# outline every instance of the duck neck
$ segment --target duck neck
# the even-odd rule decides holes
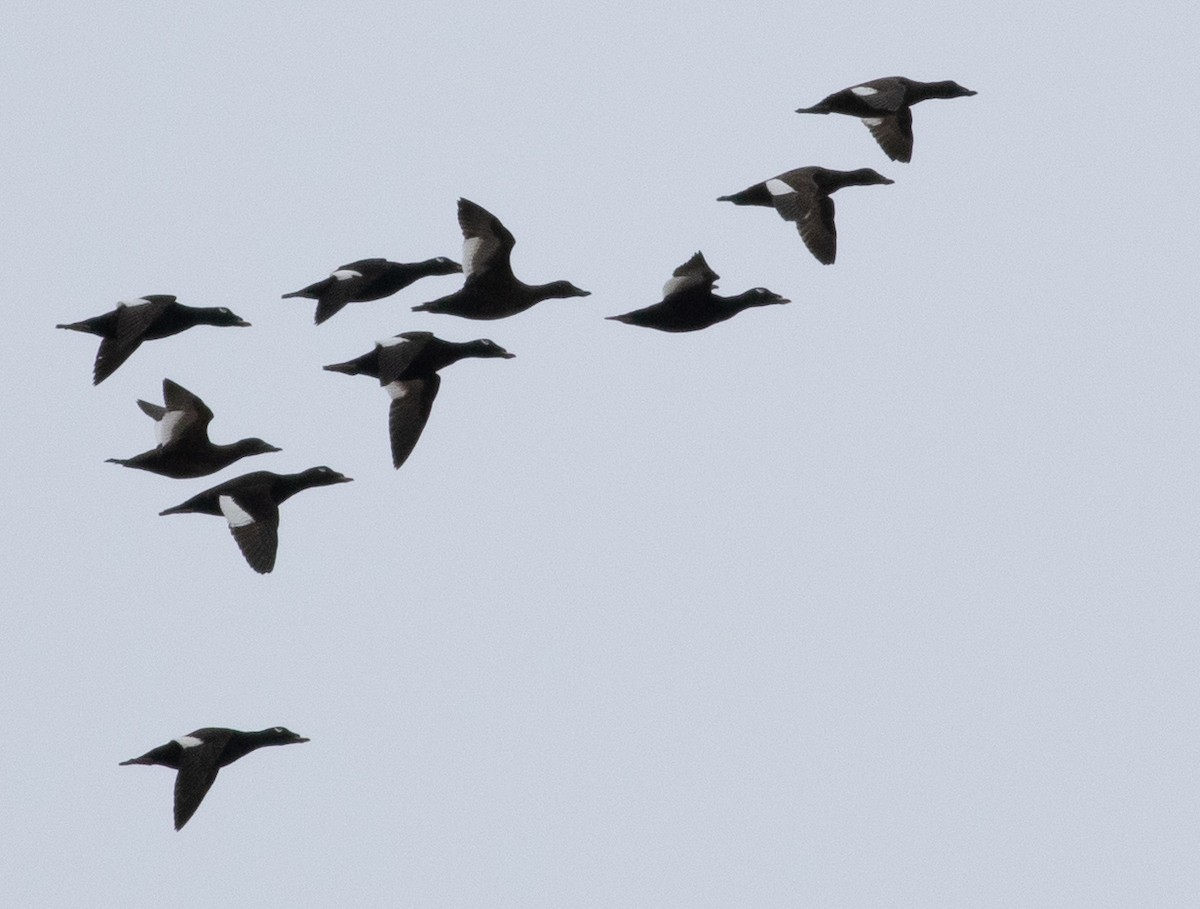
[[[753,291],[749,290],[736,295],[728,296],[713,295],[713,299],[719,302],[722,309],[737,312],[753,307],[767,305],[774,301],[760,299]]]
[[[301,473],[279,475],[272,485],[272,496],[277,505],[301,491],[309,487],[310,483],[306,471]],[[248,735],[263,735],[269,733],[269,729],[256,733],[248,733]]]
[[[244,732],[230,738],[222,754],[222,764],[224,765],[232,762],[258,748],[277,743],[272,741],[273,733],[270,729],[253,732]]]
[[[873,184],[879,182],[879,175],[872,168],[862,168],[850,171],[824,171],[813,175],[826,194],[831,193],[848,186]]]
[[[957,97],[963,93],[962,87],[952,81],[937,81],[939,82],[919,83],[909,86],[909,104],[931,99],[941,99]]]

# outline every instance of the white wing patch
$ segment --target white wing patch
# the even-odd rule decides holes
[[[340,269],[333,272],[330,276],[340,281],[343,281],[362,276],[360,272],[350,269]]]
[[[392,347],[401,345],[407,343],[407,339],[400,337],[393,337],[385,339],[376,342],[379,347]]]
[[[873,127],[881,125],[883,122],[883,118],[861,118],[862,122],[869,127]]]
[[[477,271],[482,262],[482,250],[485,245],[485,241],[478,237],[464,239],[463,248],[463,265],[464,273],[468,278]]]
[[[786,182],[777,178],[773,178],[765,182],[766,189],[774,196],[780,196],[794,193],[796,190]]]
[[[155,428],[155,434],[159,445],[166,445],[179,436],[180,423],[184,420],[185,412],[181,410],[168,410],[160,420],[156,421]]]
[[[203,740],[193,736],[182,736],[174,740],[185,749],[198,746],[203,744]]]
[[[148,305],[152,302],[144,298],[137,298],[131,300],[119,301],[117,305],[120,307],[133,308]]]
[[[863,97],[871,96],[878,93],[878,90],[872,87],[865,85],[861,85],[852,87],[851,91],[856,95]]]
[[[231,527],[241,527],[254,523],[255,518],[239,505],[232,496],[220,495],[217,500],[222,513],[227,519]]]
[[[410,389],[405,382],[397,380],[392,382],[384,386],[392,400],[398,400],[404,398],[410,393]]]
[[[695,284],[697,280],[693,277],[683,276],[675,276],[670,279],[664,284],[662,292],[664,298],[678,292],[682,291]]]

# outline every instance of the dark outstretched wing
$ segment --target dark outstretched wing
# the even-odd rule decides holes
[[[202,444],[208,441],[207,428],[213,417],[213,413],[198,396],[171,380],[163,378],[163,395],[166,406],[165,412],[156,426],[156,433],[160,447],[172,444],[195,442]]]
[[[402,376],[429,341],[434,337],[431,332],[423,331],[403,332],[393,338],[378,343],[378,373],[380,384],[385,386]]]
[[[833,200],[828,196],[821,196],[814,200],[814,204],[807,210],[797,226],[803,241],[812,254],[823,264],[833,264],[836,257],[836,230],[834,217],[835,207]]]
[[[903,107],[895,113],[873,117],[862,118],[862,122],[866,125],[877,142],[891,160],[907,163],[911,160],[913,145],[912,120],[911,110],[907,107]]]
[[[905,86],[892,76],[862,83],[845,90],[846,94],[851,94],[859,102],[875,110],[895,112],[904,105],[905,97]]]
[[[268,573],[273,569],[277,555],[279,514],[277,506],[266,490],[250,490],[218,495],[218,504],[222,514],[226,517],[232,534],[248,564],[258,573]]]
[[[781,217],[795,223],[803,241],[812,254],[823,264],[832,264],[836,256],[836,230],[834,222],[835,207],[831,198],[821,193],[811,179],[794,179],[790,182],[776,178],[766,182],[774,205]]]
[[[140,409],[147,415],[156,421],[161,420],[166,412],[166,407],[139,399],[137,403]]]
[[[707,293],[712,291],[716,281],[720,277],[708,265],[701,252],[697,252],[686,262],[674,270],[673,277],[664,284],[663,291],[664,299],[675,295],[700,289]]]
[[[515,238],[496,217],[478,205],[466,199],[458,199],[458,220],[464,237],[463,252],[463,270],[465,279],[469,281],[486,272],[497,271],[511,275],[510,253],[515,244]]]
[[[336,280],[322,291],[319,297],[314,315],[314,324],[322,324],[346,306],[353,298],[355,294],[355,288],[360,279],[352,278],[345,280]]]
[[[113,337],[105,337],[101,342],[94,365],[93,383],[98,384],[108,377],[128,359],[141,343],[147,330],[159,319],[170,304],[174,302],[175,297],[167,295],[155,295],[151,297],[117,304],[116,332]]]
[[[209,734],[200,744],[184,747],[180,756],[174,792],[174,821],[176,830],[181,829],[194,814],[217,777],[220,756],[230,737],[230,732]]]
[[[433,373],[426,377],[393,381],[385,386],[392,399],[389,412],[389,433],[394,467],[399,469],[407,459],[416,445],[427,422],[440,385],[440,375]]]
[[[323,323],[351,302],[363,298],[364,291],[377,279],[380,273],[387,264],[387,260],[376,257],[352,262],[341,265],[326,279],[311,286],[300,293],[316,297],[318,301],[314,319],[316,324]]]

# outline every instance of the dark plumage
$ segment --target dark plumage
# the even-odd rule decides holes
[[[102,340],[95,360],[93,384],[99,384],[127,360],[143,341],[165,338],[198,325],[228,326],[245,327],[250,325],[225,307],[192,307],[178,303],[174,295],[148,295],[132,300],[119,302],[113,311],[75,323],[56,325],[57,328],[75,330],[100,336]]]
[[[393,464],[397,469],[405,462],[418,441],[427,421],[440,385],[439,370],[465,357],[493,357],[510,358],[514,356],[490,340],[482,339],[465,342],[445,341],[428,332],[405,332],[375,345],[373,350],[353,360],[337,364],[326,365],[324,369],[351,375],[366,375],[377,379],[390,395],[389,430]]]
[[[718,197],[718,201],[729,201],[735,204],[774,207],[785,220],[795,222],[804,244],[822,264],[832,264],[836,257],[836,229],[834,219],[835,207],[830,194],[846,186],[855,185],[890,184],[895,182],[868,168],[842,172],[814,166],[795,169],[731,195]]]
[[[790,301],[764,288],[754,288],[732,297],[724,297],[714,293],[715,283],[719,276],[709,267],[701,253],[697,251],[687,262],[675,269],[672,279],[663,286],[663,301],[648,307],[608,318],[629,324],[671,332],[682,332],[699,330],[728,319],[748,308],[773,304],[782,304]]]
[[[284,294],[282,298],[304,297],[318,300],[314,323],[320,324],[342,309],[347,303],[378,300],[393,294],[426,276],[443,275],[463,272],[462,265],[447,258],[439,257],[415,263],[399,263],[380,258],[363,259],[343,265],[326,278],[295,292]]]
[[[519,313],[546,299],[589,296],[589,292],[580,289],[566,281],[556,281],[542,285],[529,285],[515,278],[509,258],[516,240],[497,218],[478,205],[462,198],[458,202],[458,220],[464,236],[463,255],[464,286],[459,291],[434,301],[413,307],[414,311],[444,313],[479,320],[499,319]]]
[[[209,440],[207,428],[214,415],[199,397],[169,379],[164,379],[162,384],[165,407],[141,400],[137,402],[140,408],[156,422],[157,447],[127,459],[109,458],[109,462],[174,478],[193,478],[212,474],[247,456],[281,451],[259,438],[246,438],[230,444],[216,445]]]
[[[227,481],[202,492],[178,505],[164,510],[159,514],[197,513],[224,516],[237,543],[248,564],[258,573],[269,573],[274,567],[278,544],[279,505],[298,492],[309,488],[347,482],[352,479],[324,466],[310,468],[300,473],[282,475],[267,471],[252,472]]]
[[[306,742],[310,740],[282,727],[274,727],[256,732],[247,732],[224,728],[202,728],[156,748],[139,757],[124,761],[120,765],[162,765],[178,771],[174,791],[174,826],[179,831],[193,815],[216,779],[219,769],[230,764],[254,750],[266,746]]]
[[[797,109],[797,113],[835,113],[858,117],[866,124],[879,145],[892,160],[906,162],[911,160],[913,145],[911,106],[927,99],[972,96],[977,93],[951,81],[921,82],[902,77],[885,77],[858,84],[830,95],[812,107]]]

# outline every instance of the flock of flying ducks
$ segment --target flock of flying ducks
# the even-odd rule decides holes
[[[341,265],[330,276],[283,297],[316,300],[315,323],[323,323],[350,303],[386,298],[425,276],[463,273],[463,286],[456,292],[412,309],[485,321],[506,318],[548,299],[589,295],[566,280],[530,285],[515,277],[509,260],[516,240],[498,218],[468,199],[458,200],[458,220],[464,239],[461,265],[444,257],[406,264],[373,257]],[[508,358],[514,356],[489,339],[452,343],[425,331],[411,331],[377,343],[372,350],[352,360],[323,367],[329,371],[375,378],[390,396],[389,429],[393,465],[398,469],[412,452],[426,424],[440,385],[439,370],[465,357]],[[195,513],[223,516],[245,560],[255,572],[270,573],[276,561],[280,504],[301,490],[351,481],[330,467],[319,466],[294,474],[255,471],[215,485],[160,514]],[[163,405],[138,400],[140,408],[155,421],[156,447],[113,463],[176,478],[208,476],[247,456],[280,451],[258,437],[214,445],[207,434],[213,413],[198,396],[169,379],[163,379]],[[794,223],[806,248],[824,265],[835,262],[837,238],[831,194],[847,186],[894,183],[869,167],[846,172],[810,166],[791,170],[717,200],[742,205],[773,207],[782,219]],[[124,363],[144,341],[165,338],[199,325],[242,327],[249,324],[225,307],[189,307],[169,295],[150,295],[118,303],[114,311],[58,327],[97,335],[102,339],[94,363],[93,384],[99,384]],[[177,831],[192,817],[222,767],[261,747],[309,741],[281,726],[254,732],[204,727],[121,764],[158,764],[177,770],[173,813]],[[889,76],[850,86],[797,113],[836,113],[860,118],[890,160],[910,162],[913,145],[911,105],[930,99],[976,95],[953,81],[925,82]],[[698,251],[666,281],[661,302],[609,319],[672,333],[705,329],[752,307],[791,302],[761,286],[730,297],[713,292],[718,277]]]

